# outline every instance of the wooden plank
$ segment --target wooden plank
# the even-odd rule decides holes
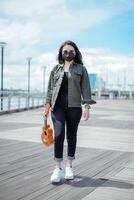
[[[71,181],[64,180],[61,184],[57,185],[50,184],[50,177],[52,172],[54,168],[53,153],[53,148],[45,148],[40,144],[28,142],[21,142],[21,149],[19,144],[12,147],[13,144],[4,149],[8,153],[3,156],[5,162],[9,162],[10,165],[0,168],[0,174],[1,172],[0,181],[0,199],[5,200],[15,200],[19,199],[26,200],[35,199],[40,200],[49,199],[53,200],[57,199],[61,200],[76,199],[80,199],[84,197],[106,182],[108,177],[114,175],[122,169],[123,169],[124,165],[128,164],[133,154],[131,153],[126,153],[118,151],[93,149],[87,148],[77,148],[76,155],[76,160],[74,161],[74,165],[75,179]],[[64,152],[64,156],[66,155],[67,149],[65,145]],[[9,155],[14,158],[9,160]],[[15,151],[10,152],[10,148]]]

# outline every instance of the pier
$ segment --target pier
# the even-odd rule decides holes
[[[3,200],[57,200],[116,200],[134,200],[134,116],[134,100],[98,100],[96,104],[92,106],[90,119],[86,122],[81,119],[78,131],[76,158],[73,164],[75,179],[70,181],[64,180],[59,184],[50,184],[50,177],[54,168],[53,151],[53,147],[45,147],[41,142],[41,130],[43,123],[43,107],[38,108],[21,112],[6,114],[0,116],[0,199]],[[66,155],[66,140],[65,142],[63,168],[65,167]],[[49,123],[52,125],[51,119],[49,115]]]

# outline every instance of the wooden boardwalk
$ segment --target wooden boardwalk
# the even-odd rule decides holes
[[[78,132],[78,137],[76,153],[76,159],[73,164],[75,179],[70,181],[64,180],[59,184],[50,184],[50,177],[54,168],[53,151],[53,147],[48,148],[43,146],[40,136],[42,124],[42,116],[43,108],[0,116],[0,200],[83,200],[134,200],[134,120],[133,116],[134,110],[134,101],[124,101],[126,100],[116,101],[105,100],[103,101],[98,101],[97,103],[91,111],[91,119],[87,122],[81,121]],[[66,145],[64,148],[64,160],[66,157]],[[65,159],[63,164],[63,168],[65,167]]]
[[[132,199],[132,191],[134,191],[134,182],[120,181],[116,178],[114,176],[122,170],[132,162],[133,157],[133,153],[108,150],[97,149],[89,148],[77,148],[76,158],[74,165],[75,179],[70,181],[63,180],[61,184],[54,185],[50,183],[50,176],[53,170],[54,163],[52,158],[53,154],[53,147],[47,148],[40,144],[32,142],[27,142],[14,140],[0,139],[0,200],[42,200],[48,200],[46,199],[54,200],[58,199],[59,200],[77,200],[81,199],[85,197],[91,193],[97,188],[105,186],[106,187],[112,187],[118,190],[123,188],[124,189],[128,189],[128,199]],[[66,146],[65,148],[65,154],[66,152]],[[108,199],[112,199],[111,197]]]

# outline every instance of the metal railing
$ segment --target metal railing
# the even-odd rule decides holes
[[[43,93],[30,93],[29,95],[26,93],[14,92],[0,91],[0,114],[13,112],[17,112],[18,111],[31,109],[41,107],[44,105],[45,97]]]

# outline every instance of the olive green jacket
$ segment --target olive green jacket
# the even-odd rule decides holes
[[[88,73],[85,67],[81,64],[74,63],[70,65],[68,75],[68,107],[81,107],[81,104],[92,104],[91,95],[91,90],[89,78]],[[51,110],[53,110],[55,105],[63,78],[64,74],[64,65],[62,64],[56,64],[58,65],[54,66],[51,72],[49,79],[48,87],[47,91],[45,104],[49,102],[51,106]]]

